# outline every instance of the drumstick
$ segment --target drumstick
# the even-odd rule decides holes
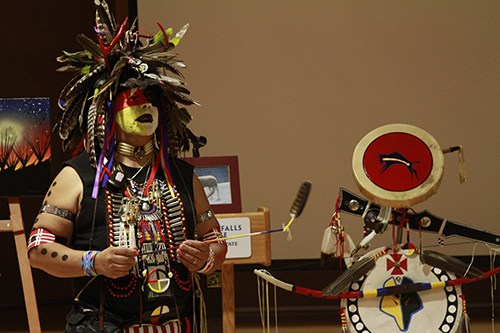
[[[303,182],[295,199],[290,210],[291,219],[286,227],[278,229],[262,231],[258,232],[236,235],[220,238],[210,239],[212,240],[201,241],[204,243],[211,243],[244,237],[248,237],[270,233],[282,231],[286,231],[295,218],[301,215],[308,197],[312,184],[310,181]],[[164,249],[141,253],[140,252],[139,256],[161,252],[169,250],[174,250],[179,248],[179,246],[175,246],[167,249]]]

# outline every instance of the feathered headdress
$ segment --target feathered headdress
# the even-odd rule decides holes
[[[112,101],[119,89],[129,89],[134,88],[147,89],[155,86],[158,94],[160,115],[166,124],[166,147],[171,155],[176,155],[180,152],[189,150],[189,138],[186,126],[191,121],[191,116],[185,108],[178,105],[199,104],[189,97],[189,91],[179,79],[167,76],[168,72],[183,78],[178,69],[185,67],[183,63],[177,59],[177,55],[171,52],[185,34],[188,25],[184,26],[176,35],[172,37],[172,29],[165,29],[158,23],[160,29],[156,35],[152,36],[133,31],[134,23],[129,31],[125,29],[128,19],[118,28],[105,0],[95,0],[96,10],[96,24],[95,28],[98,38],[97,44],[83,34],[77,35],[77,41],[85,50],[73,53],[64,52],[57,60],[65,65],[57,70],[64,72],[75,72],[76,76],[64,87],[59,98],[60,111],[54,129],[63,141],[63,150],[75,148],[82,145],[84,136],[88,133],[88,145],[92,166],[98,167],[100,151],[110,150],[112,133],[113,118]]]

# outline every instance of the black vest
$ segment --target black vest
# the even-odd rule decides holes
[[[99,308],[101,303],[101,295],[105,310],[120,316],[125,319],[136,318],[138,323],[141,306],[143,310],[143,317],[147,323],[150,313],[160,306],[165,305],[170,308],[169,314],[161,318],[160,323],[177,317],[177,311],[181,317],[190,316],[192,309],[192,299],[193,287],[191,281],[190,273],[184,265],[171,261],[170,265],[175,274],[175,279],[171,279],[171,283],[174,287],[174,296],[170,299],[146,299],[145,293],[141,291],[148,287],[141,278],[138,279],[131,274],[119,279],[111,279],[100,276],[87,285],[91,277],[73,278],[73,290],[76,295],[81,292],[78,298],[81,304]],[[64,164],[75,168],[81,179],[83,186],[83,200],[74,224],[73,236],[71,240],[71,247],[78,250],[103,250],[108,247],[108,229],[106,219],[107,210],[106,205],[107,194],[104,189],[100,188],[96,205],[96,200],[92,198],[92,194],[96,170],[90,166],[89,155],[85,152]],[[169,159],[170,170],[176,189],[179,193],[184,209],[186,233],[187,238],[194,239],[196,212],[194,207],[193,184],[193,177],[194,167],[186,162],[178,159]],[[127,177],[131,177],[139,170],[122,166],[123,171]],[[147,170],[145,167],[134,179],[141,181],[146,177]],[[165,176],[160,169],[155,177],[160,180],[164,180]]]

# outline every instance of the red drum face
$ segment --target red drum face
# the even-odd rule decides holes
[[[375,184],[383,189],[391,191],[404,191],[411,190],[419,186],[427,179],[431,172],[433,164],[432,154],[426,144],[420,139],[408,133],[388,133],[377,138],[368,146],[363,157],[364,170],[368,178]]]

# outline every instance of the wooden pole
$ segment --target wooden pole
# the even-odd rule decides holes
[[[20,272],[22,283],[27,315],[30,333],[42,333],[41,329],[37,304],[31,268],[27,254],[27,245],[26,238],[19,199],[18,197],[9,197],[8,199],[10,212],[11,230],[14,235],[16,250],[18,258]]]
[[[234,279],[234,264],[224,264],[221,269],[222,277],[221,275],[222,283],[222,298],[223,320],[223,333],[235,333],[235,329],[236,325],[235,320],[235,302]]]

